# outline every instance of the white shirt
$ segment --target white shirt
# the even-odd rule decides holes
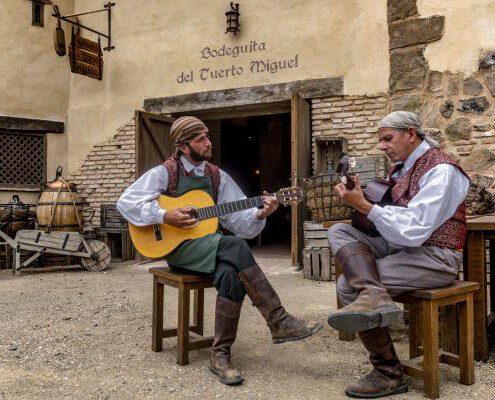
[[[168,186],[169,178],[168,171],[162,164],[146,172],[128,188],[124,192],[117,201],[117,207],[122,216],[135,225],[140,226],[162,224],[166,210],[160,208],[156,199]],[[259,235],[265,226],[266,220],[260,220],[256,217],[257,207],[219,217],[219,222],[223,227],[244,238],[249,239]],[[220,169],[220,180],[217,205],[247,198],[240,188],[226,172]],[[193,170],[196,176],[204,176],[206,161],[196,166],[190,163],[185,157],[181,156],[180,159],[185,169],[188,173]]]
[[[381,207],[377,205],[373,206],[368,216],[382,236],[387,241],[401,246],[416,247],[421,246],[431,235],[434,231],[454,215],[455,211],[465,198],[468,192],[470,184],[469,179],[457,168],[450,164],[439,164],[427,172],[419,181],[419,191],[410,201],[406,207],[388,206]],[[410,170],[418,158],[432,147],[424,140],[404,162],[404,167],[393,175],[393,179],[398,179]]]

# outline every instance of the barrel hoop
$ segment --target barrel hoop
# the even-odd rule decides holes
[[[43,189],[43,192],[70,192],[69,190],[62,188],[60,191],[58,188],[52,189],[50,188],[46,188],[48,189]]]
[[[79,227],[79,225],[77,224],[52,224],[51,227]],[[39,225],[37,226],[41,229],[42,227],[43,229],[47,227],[47,225]]]
[[[39,201],[38,206],[43,205],[54,205],[55,203],[53,202],[40,202]],[[59,202],[61,201],[57,202],[58,205],[71,205],[72,207],[73,203],[71,202]],[[75,202],[76,205],[81,205],[86,204],[88,203],[80,202]]]

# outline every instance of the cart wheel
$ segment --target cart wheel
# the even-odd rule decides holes
[[[92,239],[87,239],[86,241],[91,251],[90,257],[81,257],[81,263],[84,268],[90,271],[98,272],[107,269],[110,263],[111,255],[109,247],[104,243],[100,241]]]

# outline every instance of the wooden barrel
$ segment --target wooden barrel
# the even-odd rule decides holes
[[[40,229],[47,229],[50,225],[50,229],[54,231],[79,231],[83,221],[82,210],[83,204],[77,194],[77,190],[75,185],[64,180],[57,170],[57,178],[52,182],[46,183],[37,206],[37,214],[38,224]]]

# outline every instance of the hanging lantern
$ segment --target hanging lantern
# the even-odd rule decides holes
[[[238,31],[239,33],[239,14],[240,16],[239,9],[239,4],[234,4],[232,1],[230,4],[231,10],[227,11],[225,14],[227,17],[227,24],[226,33],[232,32],[235,35]]]

